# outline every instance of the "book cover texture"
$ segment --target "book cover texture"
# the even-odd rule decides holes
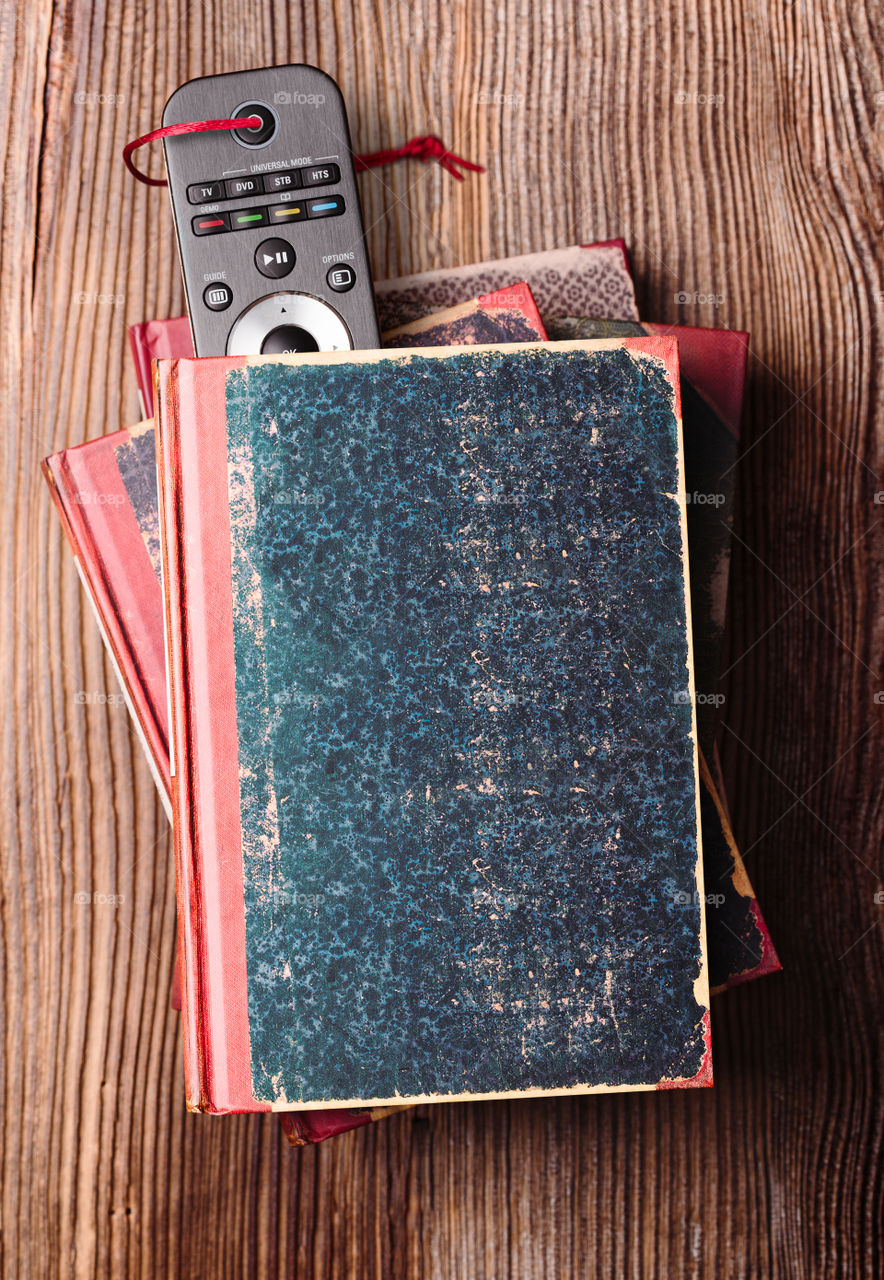
[[[782,967],[734,837],[718,760],[715,723],[722,698],[719,692],[720,657],[726,614],[731,548],[734,489],[749,335],[736,331],[554,316],[548,320],[550,338],[563,339],[621,336],[640,333],[678,338],[681,378],[698,738],[702,758],[701,817],[707,901],[710,979],[713,993],[778,970]]]
[[[639,318],[624,242],[619,240],[588,245],[577,245],[462,266],[441,268],[412,275],[375,282],[375,297],[381,331],[386,331],[475,297],[526,280],[542,316],[552,315],[603,316],[628,320]]]
[[[275,1105],[706,1083],[708,1005],[697,826],[695,741],[691,680],[676,346],[668,339],[446,351],[348,360],[248,361],[225,377],[232,603],[249,1037],[254,1098]]]
[[[525,342],[548,338],[531,291],[526,282],[519,282],[391,330],[382,335],[382,346],[386,348],[464,345],[485,345],[510,342]]]

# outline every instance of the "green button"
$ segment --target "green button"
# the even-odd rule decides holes
[[[255,226],[262,226],[268,224],[267,212],[265,208],[254,208],[250,210],[233,211],[230,215],[231,228],[236,229],[246,229]]]

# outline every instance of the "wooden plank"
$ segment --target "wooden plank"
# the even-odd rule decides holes
[[[464,1278],[880,1275],[881,1269],[882,1034],[881,753],[884,630],[873,594],[884,557],[877,492],[884,491],[881,255],[882,12],[836,0],[768,6],[760,0],[491,4],[356,0],[350,5],[84,3],[36,0],[0,16],[0,61],[10,109],[3,115],[2,346],[2,741],[2,1262],[8,1276],[251,1276]],[[338,77],[350,107],[357,150],[433,131],[489,171],[459,184],[436,168],[410,163],[361,178],[374,270],[381,275],[623,234],[630,245],[646,318],[745,327],[753,333],[746,452],[741,466],[724,744],[735,824],[787,971],[719,998],[715,1011],[716,1088],[713,1093],[420,1108],[312,1150],[286,1150],[274,1119],[185,1116],[177,1023],[168,1006],[174,939],[174,895],[166,824],[124,710],[101,699],[116,690],[37,468],[41,455],[136,420],[137,400],[125,342],[125,324],[183,309],[166,195],[134,184],[119,163],[123,142],[157,124],[166,94],[191,75],[297,60],[316,62]],[[77,904],[75,894],[121,896],[121,904]]]

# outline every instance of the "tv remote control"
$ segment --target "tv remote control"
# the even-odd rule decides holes
[[[187,134],[164,139],[166,166],[195,351],[198,356],[234,355],[377,348],[380,342],[345,109],[337,84],[325,73],[309,65],[289,65],[189,80],[171,95],[163,112],[163,124],[258,116],[262,127]]]

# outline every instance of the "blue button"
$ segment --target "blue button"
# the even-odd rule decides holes
[[[345,211],[343,196],[337,195],[315,198],[307,200],[308,218],[317,218],[340,215]]]

